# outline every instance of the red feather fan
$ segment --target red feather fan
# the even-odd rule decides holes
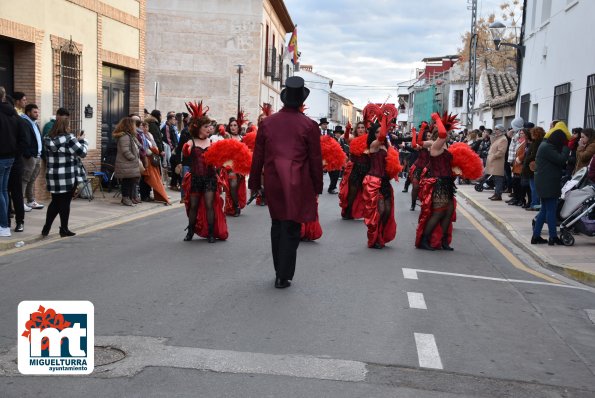
[[[323,162],[323,167],[328,171],[336,170],[340,170],[345,164],[346,160],[346,156],[341,146],[336,140],[329,136],[321,136],[321,146]]]
[[[399,173],[404,169],[400,163],[399,154],[392,146],[389,146],[386,160],[386,164],[385,169],[390,179],[397,178]]]
[[[257,132],[258,131],[254,130],[250,132],[249,132],[243,137],[242,142],[252,151],[254,150]]]
[[[207,164],[220,168],[225,168],[240,174],[249,174],[250,172],[252,156],[248,147],[241,142],[231,139],[227,139],[218,141],[210,146],[208,151],[205,152],[205,160]]]
[[[356,156],[361,156],[365,154],[368,149],[367,144],[367,142],[368,134],[366,133],[362,135],[354,138],[350,141],[350,154],[352,154]]]
[[[483,174],[483,163],[479,156],[472,150],[468,144],[460,142],[452,145],[447,149],[453,156],[451,165],[453,169],[457,168],[460,169],[460,174],[466,179],[474,180],[480,178]]]

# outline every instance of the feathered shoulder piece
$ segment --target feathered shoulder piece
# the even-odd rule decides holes
[[[198,102],[194,102],[188,101],[190,102],[185,103],[186,107],[188,110],[192,118],[197,119],[198,119],[206,115],[206,114],[209,110],[209,107],[203,107],[203,105],[202,101]]]
[[[365,153],[368,149],[367,144],[368,135],[367,133],[360,136],[353,138],[350,142],[350,154],[352,154],[356,156],[361,156],[365,154]]]
[[[244,110],[240,110],[240,112],[238,112],[237,119],[237,123],[240,128],[245,124],[248,122]]]
[[[400,162],[399,155],[398,151],[391,146],[389,146],[386,160],[386,164],[385,169],[390,179],[397,179],[399,173],[404,169]]]
[[[242,142],[252,151],[254,150],[257,133],[257,129],[251,129],[253,130],[249,132],[243,137]],[[250,127],[254,127],[256,126],[252,126]]]
[[[447,150],[452,154],[453,158],[451,164],[454,174],[463,176],[463,178],[473,180],[480,178],[483,174],[483,164],[478,154],[474,152],[468,144],[462,142],[458,142],[451,145]]]
[[[262,103],[264,104],[260,106],[262,112],[261,114],[265,116],[269,116],[273,114],[272,104],[268,103]]]
[[[229,139],[227,140],[221,140],[216,142],[210,146],[208,151],[204,153],[206,163],[219,168],[225,168],[234,172],[242,174],[250,174],[251,160],[252,157],[249,148],[241,142],[236,140]]]
[[[321,149],[324,169],[328,171],[339,170],[343,167],[346,161],[346,156],[342,148],[338,142],[330,136],[325,135],[321,137]]]

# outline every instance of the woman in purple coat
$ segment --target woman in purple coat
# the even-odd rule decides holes
[[[280,111],[266,118],[260,123],[254,150],[248,188],[257,191],[262,189],[261,177],[264,166],[264,177],[267,185],[266,198],[272,220],[271,235],[273,260],[276,273],[275,288],[285,288],[290,286],[295,270],[297,248],[300,241],[301,223],[316,221],[317,207],[316,196],[322,193],[323,181],[322,160],[319,129],[317,124],[298,110],[310,93],[304,86],[304,80],[300,77],[295,76],[287,79],[285,88],[281,93],[281,100],[284,106]]]

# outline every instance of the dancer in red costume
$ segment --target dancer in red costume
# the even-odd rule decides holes
[[[455,186],[452,168],[452,154],[447,149],[447,131],[455,128],[454,116],[445,116],[443,121],[438,113],[433,113],[432,118],[434,122],[432,130],[437,136],[430,149],[430,159],[426,171],[420,183],[420,196],[422,203],[416,237],[416,247],[425,250],[433,250],[440,249],[450,251],[454,250],[450,245],[452,239],[452,222],[456,221],[456,211]]]
[[[388,121],[397,117],[397,111],[394,105],[387,104],[380,107],[369,103],[365,108],[372,107],[377,108],[375,112],[380,123],[375,123],[368,131],[368,143],[370,162],[370,169],[363,181],[363,197],[365,205],[364,221],[368,229],[367,235],[369,248],[381,249],[388,242],[394,239],[396,235],[396,222],[394,216],[394,198],[393,191],[387,171],[387,161],[389,149],[392,149],[387,139]],[[393,150],[396,154],[396,160],[398,164],[398,153]],[[399,167],[392,167],[393,173]],[[393,153],[390,158],[395,159]]]
[[[367,151],[367,141],[366,126],[364,122],[357,122],[353,137],[350,137],[350,125],[347,126],[344,139],[350,146],[349,162],[347,162],[339,188],[339,203],[342,210],[341,215],[344,220],[356,219],[364,217],[363,185],[363,180],[370,168],[370,160]],[[365,143],[365,146],[357,144]]]
[[[411,201],[410,211],[414,211],[415,209],[416,202],[419,196],[419,190],[420,182],[423,170],[428,166],[430,159],[430,154],[429,149],[432,145],[432,141],[427,141],[426,136],[428,126],[426,122],[422,122],[419,133],[417,135],[414,129],[412,132],[412,146],[414,150],[419,152],[417,158],[411,167],[408,176],[412,184]]]
[[[187,214],[189,219],[185,241],[192,240],[194,233],[207,238],[209,243],[213,243],[218,239],[224,240],[228,238],[228,233],[225,216],[222,209],[223,205],[219,192],[217,172],[213,166],[208,166],[205,161],[205,154],[209,149],[211,145],[209,137],[209,127],[211,122],[202,109],[202,104],[190,103],[186,105],[192,117],[189,127],[191,138],[183,147],[183,156],[191,159],[191,171],[185,175],[183,182],[184,191],[187,192],[184,199]]]
[[[241,213],[241,209],[245,208],[247,201],[247,193],[245,176],[237,173],[233,171],[226,172],[226,179],[227,183],[224,185],[225,197],[225,201],[224,210],[226,215],[230,215],[237,218]],[[231,139],[242,142],[241,131],[242,125],[247,122],[244,118],[244,114],[241,110],[237,119],[233,117],[229,119],[227,131],[230,135]]]

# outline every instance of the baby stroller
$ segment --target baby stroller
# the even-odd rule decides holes
[[[560,226],[560,238],[565,246],[571,246],[576,242],[572,234],[574,232],[582,233],[587,236],[595,236],[595,187],[592,185],[587,185],[588,180],[586,168],[578,171],[575,175],[572,180],[567,183],[563,189],[563,204],[559,212]],[[569,183],[571,186],[570,190],[564,190]]]
[[[494,189],[495,185],[495,184],[491,175],[485,174],[487,175],[482,176],[482,178],[478,180],[474,186],[474,188],[477,192],[481,192],[485,189]]]

